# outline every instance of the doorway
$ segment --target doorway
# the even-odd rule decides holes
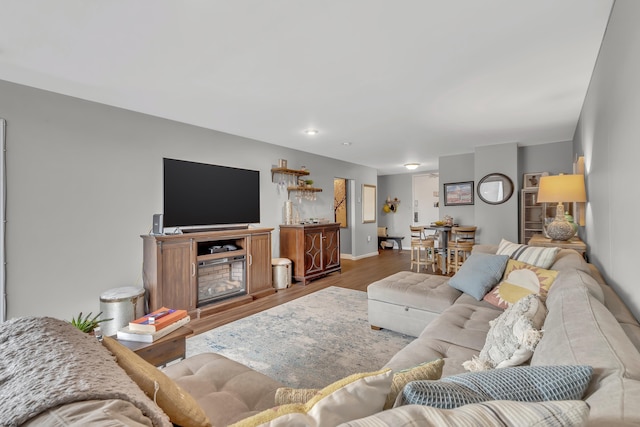
[[[353,219],[350,214],[353,210],[350,204],[351,202],[351,197],[350,180],[336,177],[334,180],[334,221],[340,224],[340,250],[341,254],[352,254],[352,241]]]
[[[436,171],[429,173],[412,175],[413,211],[413,218],[412,216],[413,225],[427,225],[439,219],[439,175]]]

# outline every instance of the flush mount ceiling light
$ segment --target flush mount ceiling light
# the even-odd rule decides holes
[[[307,129],[303,131],[305,132],[304,133],[309,136],[314,136],[318,134],[319,132],[318,130],[314,129]]]
[[[408,163],[404,165],[408,170],[414,170],[420,166],[420,164],[418,163]]]
[[[344,146],[350,146],[353,144],[350,142],[342,142],[341,144]]]

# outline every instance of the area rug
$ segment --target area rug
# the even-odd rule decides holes
[[[303,388],[321,388],[337,380],[353,373],[377,370],[387,363],[395,353],[412,341],[413,337],[386,330],[375,331],[370,328],[367,317],[367,292],[334,287],[330,287],[187,339],[186,346],[187,356],[208,352],[218,353],[252,368],[290,387]]]

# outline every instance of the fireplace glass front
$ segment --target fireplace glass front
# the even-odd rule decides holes
[[[205,261],[198,262],[198,298],[197,307],[201,307],[205,305],[217,302],[229,298],[246,294],[246,258],[243,254],[238,256],[228,257]]]

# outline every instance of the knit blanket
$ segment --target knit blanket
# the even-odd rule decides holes
[[[120,399],[134,404],[146,416],[152,420],[154,426],[171,426],[169,419],[143,392],[116,363],[113,355],[94,337],[80,331],[68,322],[46,317],[23,317],[0,323],[0,426],[18,426],[48,409],[68,403],[89,400]]]

